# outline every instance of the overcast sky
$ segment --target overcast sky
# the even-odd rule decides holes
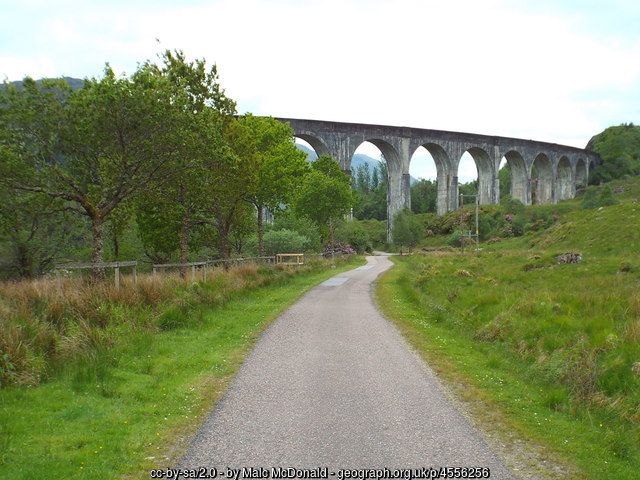
[[[640,2],[636,0],[447,0],[223,0],[217,1],[181,0],[55,0],[0,0],[0,79],[16,80],[28,75],[36,78],[66,76],[82,78],[100,76],[107,61],[119,73],[131,74],[139,62],[154,58],[164,49],[181,49],[191,58],[203,58],[218,65],[222,85],[238,105],[239,113],[406,126],[518,137],[584,147],[591,136],[611,125],[640,121]]]

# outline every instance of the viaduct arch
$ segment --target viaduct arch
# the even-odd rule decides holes
[[[405,207],[410,207],[410,183],[409,166],[414,152],[421,146],[427,149],[435,160],[438,187],[437,214],[443,214],[458,208],[458,163],[466,151],[474,158],[478,172],[478,191],[480,204],[499,204],[499,186],[498,173],[502,157],[506,158],[511,171],[511,196],[528,206],[533,203],[548,204],[575,197],[577,186],[585,185],[590,171],[602,163],[599,155],[589,150],[538,141],[468,133],[404,127],[286,118],[276,118],[282,122],[289,123],[295,135],[309,143],[319,155],[329,155],[336,159],[346,173],[351,174],[351,160],[357,148],[364,142],[369,142],[377,146],[384,155],[388,168],[388,193],[387,197],[388,231],[390,239],[391,222],[395,213]],[[534,168],[538,178],[533,178]]]

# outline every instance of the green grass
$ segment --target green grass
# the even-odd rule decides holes
[[[556,216],[550,227],[531,231],[525,235],[485,245],[479,257],[449,252],[434,252],[408,258],[395,258],[397,266],[382,278],[378,292],[381,307],[394,320],[414,345],[451,383],[463,385],[459,392],[480,416],[488,416],[487,427],[508,438],[512,431],[545,452],[540,458],[548,456],[567,470],[561,476],[550,472],[550,478],[635,479],[640,465],[640,231],[638,224],[640,205],[633,201],[640,192],[635,180],[618,184],[620,205],[583,210],[578,199],[555,206],[533,206],[522,213],[530,218]],[[569,252],[582,253],[583,263],[556,266],[555,255]]]
[[[173,466],[206,414],[223,392],[261,332],[274,318],[312,286],[334,274],[363,263],[361,256],[332,269],[319,269],[265,286],[249,288],[229,295],[226,301],[214,307],[206,304],[192,305],[182,310],[174,305],[154,319],[162,328],[130,328],[126,315],[102,332],[102,346],[90,349],[88,355],[75,357],[66,365],[56,365],[56,374],[36,387],[11,387],[0,390],[0,477],[4,479],[59,478],[69,479],[148,478],[149,470]],[[212,296],[218,289],[208,284],[197,284],[181,288],[207,289]]]

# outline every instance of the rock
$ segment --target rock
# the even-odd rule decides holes
[[[575,263],[579,263],[582,261],[582,257],[580,253],[568,253],[564,254],[558,255],[555,258],[558,265],[564,264]]]

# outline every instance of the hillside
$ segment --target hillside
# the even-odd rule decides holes
[[[485,224],[494,223],[493,233],[503,233],[482,244],[478,257],[469,251],[462,255],[459,248],[425,248],[421,254],[398,260],[398,270],[385,280],[383,299],[389,316],[395,317],[416,348],[450,376],[470,395],[484,399],[500,420],[553,448],[569,464],[568,473],[550,478],[635,479],[640,465],[640,266],[640,176],[589,189],[597,198],[605,198],[610,187],[616,204],[590,208],[587,195],[556,205],[525,207],[514,204],[486,207],[481,214]],[[439,236],[441,243],[451,243],[452,235]]]
[[[367,155],[357,153],[353,156],[351,166],[351,170],[354,171],[359,167],[365,164],[368,164],[371,171],[378,166],[380,159],[375,159]],[[310,149],[304,145],[296,143],[296,146],[301,150],[307,153],[307,161],[314,161],[317,157],[316,152],[312,149]]]
[[[77,89],[81,88],[84,84],[84,80],[71,77],[61,77],[72,89]],[[13,85],[17,88],[21,88],[23,83],[22,79],[21,80],[8,82],[9,85]],[[39,85],[41,84],[43,79],[39,79],[35,81]],[[5,88],[4,84],[0,84],[0,89]]]
[[[601,156],[604,164],[592,173],[590,180],[591,185],[640,174],[640,127],[630,123],[610,127],[590,139],[586,148],[595,151]]]

